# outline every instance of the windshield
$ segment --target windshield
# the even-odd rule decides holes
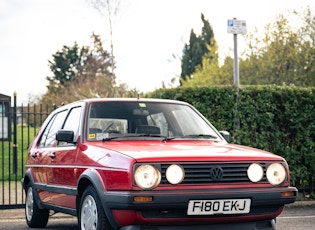
[[[87,125],[87,140],[108,140],[111,138],[123,138],[142,137],[146,136],[151,137],[161,137],[173,139],[176,138],[194,139],[198,138],[203,139],[216,139],[220,140],[216,130],[208,123],[195,111],[189,106],[181,104],[157,102],[142,102],[120,101],[113,102],[95,102],[90,105],[89,110],[89,115]]]

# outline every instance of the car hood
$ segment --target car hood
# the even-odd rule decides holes
[[[186,161],[205,161],[209,160],[213,161],[242,160],[269,160],[273,161],[278,160],[283,160],[280,156],[261,150],[257,149],[233,144],[229,144],[222,142],[198,140],[199,141],[185,140],[172,140],[164,142],[162,141],[141,140],[123,141],[112,140],[105,142],[96,142],[92,144],[93,146],[121,153],[134,159],[139,162],[150,161],[179,161],[177,160]]]

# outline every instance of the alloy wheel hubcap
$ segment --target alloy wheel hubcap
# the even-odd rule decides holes
[[[32,218],[33,214],[33,207],[34,203],[33,194],[32,188],[30,187],[27,192],[26,201],[26,217],[29,222]]]
[[[97,207],[94,198],[90,195],[89,195],[85,197],[85,198],[82,205],[81,216],[81,229],[97,229]]]

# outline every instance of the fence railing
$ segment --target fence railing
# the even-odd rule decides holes
[[[1,166],[0,175],[0,209],[19,208],[23,206],[25,201],[25,195],[21,185],[21,180],[24,174],[24,167],[27,156],[27,149],[45,119],[54,108],[51,106],[35,105],[24,105],[22,104],[18,106],[16,102],[16,96],[14,96],[13,105],[12,107],[10,103],[0,101],[0,162]]]

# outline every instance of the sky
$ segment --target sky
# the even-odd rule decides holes
[[[263,34],[265,24],[275,22],[276,16],[293,10],[302,11],[308,6],[315,11],[315,0],[267,0],[263,1],[233,0],[223,0],[217,1],[201,0],[120,0],[120,8],[113,29],[114,52],[116,64],[116,82],[125,83],[131,88],[143,92],[149,92],[161,87],[163,81],[167,86],[175,76],[179,76],[181,71],[180,60],[172,56],[181,57],[184,45],[188,42],[191,29],[198,35],[201,31],[202,26],[201,17],[202,12],[213,28],[215,38],[218,43],[220,56],[229,55],[233,49],[233,34],[227,33],[227,20],[235,18],[246,21],[246,28],[248,33],[254,32],[255,28]],[[76,41],[80,46],[92,45],[90,36],[93,32],[102,36],[104,47],[109,51],[110,42],[108,20],[103,17],[90,5],[88,0],[0,0],[0,93],[13,97],[15,91],[19,102],[26,103],[30,98],[46,93],[47,76],[52,76],[49,67],[48,62],[57,51],[61,50],[64,45],[72,47]],[[239,53],[242,49],[244,40],[243,35],[238,35]]]

